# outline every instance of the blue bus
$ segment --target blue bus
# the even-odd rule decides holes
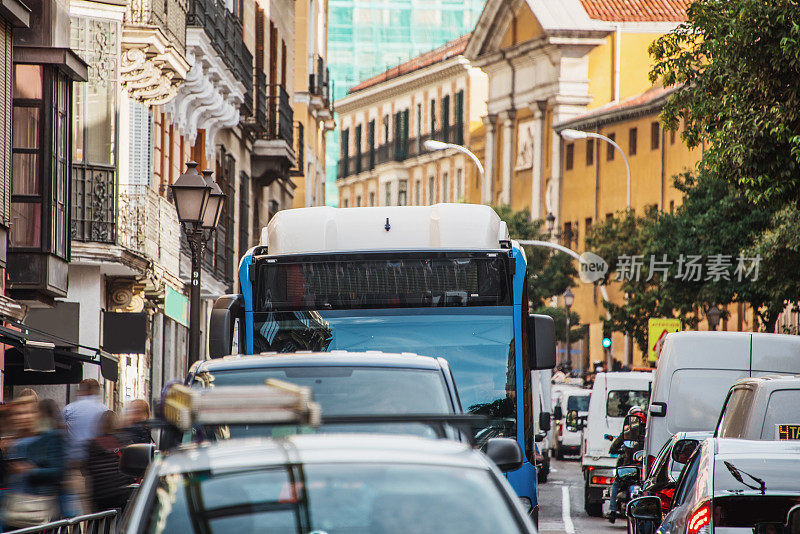
[[[262,233],[262,241],[242,258],[238,272],[240,294],[219,297],[212,310],[209,344],[212,358],[234,353],[257,354],[264,352],[330,351],[334,350],[404,352],[447,358],[451,366],[464,412],[488,416],[491,422],[476,431],[478,442],[499,436],[516,438],[527,458],[522,467],[506,476],[534,518],[538,516],[532,381],[532,370],[553,368],[555,361],[555,339],[552,318],[528,314],[526,258],[521,246],[510,240],[505,225],[488,205],[442,204],[420,207],[335,208],[303,208],[278,212]]]

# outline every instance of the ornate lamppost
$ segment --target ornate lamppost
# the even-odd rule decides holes
[[[226,195],[211,178],[213,172],[209,170],[203,171],[202,176],[197,170],[198,163],[191,161],[187,164],[187,170],[170,187],[180,223],[186,235],[191,253],[190,309],[189,328],[188,361],[189,367],[200,358],[200,332],[201,266],[207,242],[217,227]]]

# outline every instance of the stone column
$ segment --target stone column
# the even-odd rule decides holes
[[[532,187],[532,192],[530,210],[532,220],[543,218],[544,214],[542,212],[544,180],[544,146],[545,123],[546,101],[538,101],[531,104],[531,108],[534,112],[533,142],[532,153],[532,167],[531,171]]]
[[[499,200],[500,204],[511,205],[511,194],[512,184],[514,149],[514,129],[515,109],[503,111],[499,115],[503,128],[503,143],[501,173],[501,179],[502,187]]]
[[[492,203],[492,185],[494,174],[494,165],[496,145],[495,130],[497,119],[497,115],[487,115],[482,118],[485,128],[485,132],[484,167],[485,177],[481,186],[481,203],[488,204]]]

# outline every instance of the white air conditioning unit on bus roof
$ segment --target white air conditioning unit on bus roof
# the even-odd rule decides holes
[[[351,208],[314,207],[279,211],[262,231],[260,246],[267,246],[269,255],[329,252],[444,249],[457,250],[496,250],[502,247],[499,242],[509,240],[508,228],[491,207],[484,205],[443,203],[430,206],[363,207]]]

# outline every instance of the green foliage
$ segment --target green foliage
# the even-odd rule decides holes
[[[740,189],[748,200],[759,206],[771,206],[779,210],[784,203],[797,203],[800,199],[800,48],[800,0],[697,0],[687,9],[688,21],[654,42],[649,49],[656,62],[650,74],[651,82],[662,81],[665,86],[683,84],[670,99],[662,113],[662,118],[668,128],[676,129],[682,118],[686,128],[682,135],[690,147],[705,146],[700,172],[717,180],[727,181]]]
[[[534,311],[535,314],[547,315],[553,318],[555,327],[555,333],[557,341],[562,341],[566,339],[565,333],[566,331],[566,311],[563,307],[543,306]],[[581,340],[585,336],[588,329],[588,324],[581,325],[579,316],[575,311],[570,311],[570,342],[573,343]]]
[[[545,306],[545,301],[553,296],[560,295],[568,288],[576,285],[574,279],[577,275],[573,259],[567,255],[547,248],[525,246],[529,277],[528,292],[529,299],[532,308],[539,308]],[[517,240],[534,240],[549,241],[549,235],[543,228],[543,220],[531,221],[527,211],[514,211],[508,206],[497,206],[493,207],[502,220],[506,222],[511,238]]]

